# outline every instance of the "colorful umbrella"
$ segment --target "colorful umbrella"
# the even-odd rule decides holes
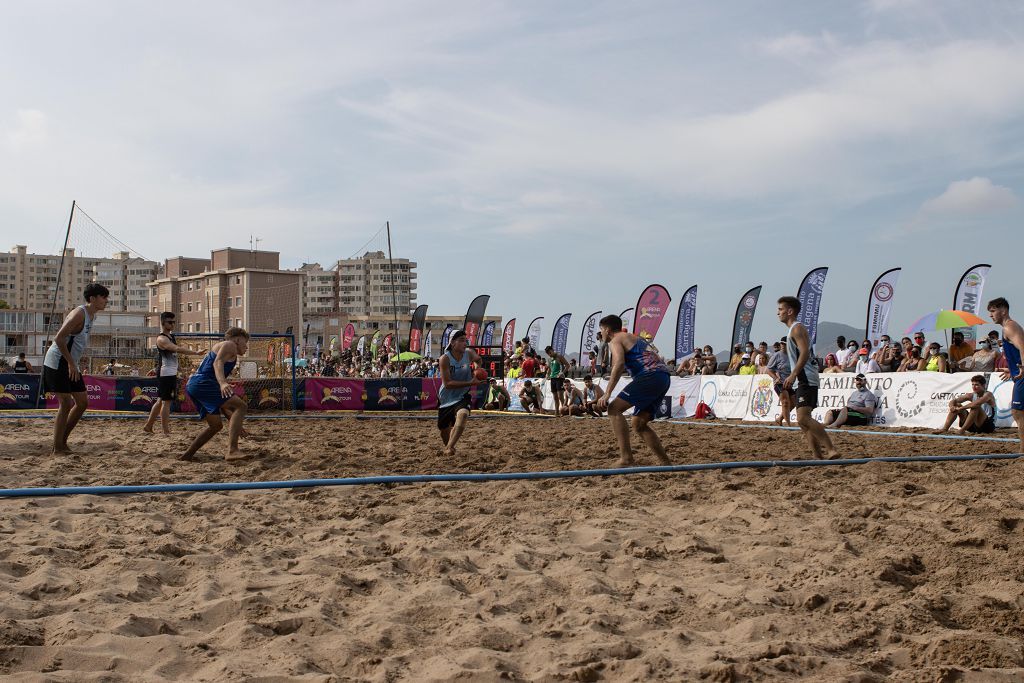
[[[423,357],[415,352],[405,351],[399,354],[391,356],[389,360],[394,361],[404,361],[417,360]]]
[[[905,335],[917,330],[934,330],[958,328],[986,324],[985,320],[969,312],[957,310],[941,310],[923,316],[906,329]]]

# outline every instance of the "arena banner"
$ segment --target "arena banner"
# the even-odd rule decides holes
[[[494,333],[496,325],[496,321],[489,321],[484,325],[481,342],[481,346],[488,347],[492,345]]]
[[[628,308],[621,312],[620,316],[619,316],[622,321],[622,329],[627,331],[631,329],[631,323],[635,309],[633,308]]]
[[[701,376],[701,386],[698,400],[708,405],[718,418],[731,419],[745,419],[749,406],[752,381],[753,375],[737,375],[733,376],[717,375]]]
[[[86,385],[89,407],[94,410],[116,410],[117,384],[115,377],[86,375],[82,377]],[[59,405],[55,394],[46,391],[45,398],[45,404],[47,408],[56,409]]]
[[[735,315],[731,343],[728,348],[728,352],[737,345],[744,345],[750,339],[750,332],[762,286],[756,286],[745,293],[738,302]]]
[[[442,334],[441,339],[439,354],[440,355],[447,351],[449,339],[454,330],[454,326],[450,322],[446,327]]]
[[[244,398],[250,410],[266,411],[271,410],[282,410],[285,406],[285,383],[273,380],[250,380],[242,383],[242,388],[244,392]]]
[[[602,311],[596,311],[588,317],[583,326],[581,334],[580,354],[579,363],[581,367],[589,368],[589,363],[587,360],[589,353],[594,350],[598,343],[599,329],[599,322],[601,317]]]
[[[687,290],[680,302],[678,311],[675,344],[675,359],[677,363],[690,357],[694,352],[695,318],[696,305],[698,286],[694,285]]]
[[[648,341],[653,341],[669,309],[671,298],[666,288],[659,284],[650,284],[641,294],[635,308],[636,313],[632,332]]]
[[[464,329],[466,333],[469,345],[472,346],[476,344],[485,313],[486,306],[489,300],[489,295],[478,295],[470,304],[467,310],[464,323]]]
[[[318,378],[310,377],[303,380],[299,393],[303,400],[302,404],[305,410],[314,411],[349,410],[362,410],[364,406],[364,380],[333,378]]]
[[[37,400],[41,376],[37,374],[12,374],[0,374],[0,410],[31,410],[37,408]]]
[[[513,354],[515,345],[515,339],[514,337],[516,318],[511,318],[504,327],[502,338],[502,346],[503,350],[507,356],[511,356]]]
[[[125,377],[116,377],[114,394],[115,410],[122,411],[137,411],[148,412],[159,398],[158,382],[157,378]]]
[[[899,277],[901,272],[901,268],[894,268],[884,272],[876,279],[870,291],[867,313],[865,339],[871,340],[873,349],[879,346],[881,337],[888,334],[889,318]]]
[[[428,305],[422,304],[417,307],[412,315],[410,327],[410,334],[408,350],[415,353],[420,353],[423,333],[425,327]]]
[[[808,331],[812,348],[815,344],[820,305],[828,269],[827,267],[820,267],[810,271],[802,281],[798,291],[797,297],[801,304],[801,310],[796,321],[802,323]]]
[[[984,303],[982,299],[984,286],[991,268],[991,264],[978,264],[968,269],[962,276],[955,291],[953,309],[969,312],[984,318]],[[974,349],[976,339],[974,326],[965,328],[957,328],[953,331],[963,332],[965,341]]]
[[[571,317],[571,313],[566,313],[559,317],[553,328],[551,345],[556,352],[564,355],[567,345],[569,325]]]
[[[530,347],[536,352],[538,351],[541,331],[541,324],[545,318],[542,317],[537,317],[529,324],[527,337],[529,340]]]
[[[366,335],[361,335],[358,340],[356,351],[361,357],[364,353],[365,349]]]
[[[417,378],[364,380],[363,392],[364,410],[373,411],[396,410],[421,410],[421,404],[422,380]]]

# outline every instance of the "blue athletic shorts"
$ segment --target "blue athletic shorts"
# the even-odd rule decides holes
[[[1014,380],[1011,404],[1011,409],[1020,411],[1024,409],[1024,379]]]
[[[638,377],[628,384],[617,396],[634,406],[634,413],[646,412],[653,418],[657,413],[659,407],[670,386],[670,374],[663,372],[652,372],[652,373]]]

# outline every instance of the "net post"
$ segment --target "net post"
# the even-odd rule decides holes
[[[76,207],[76,200],[73,200],[66,230],[64,243],[61,255],[57,279],[55,286],[50,315],[50,321],[46,325],[47,333],[43,351],[44,357],[50,344],[50,332],[52,328],[55,313],[58,294],[62,283],[63,269],[70,235],[70,231],[72,224]],[[36,403],[38,409],[39,403],[43,396],[43,389],[42,374],[40,374],[40,389],[37,394]]]
[[[404,403],[403,372],[401,371],[400,348],[400,341],[401,337],[398,320],[397,298],[396,287],[396,277],[394,269],[391,242],[390,223],[386,220],[386,225],[388,249],[389,268],[391,276],[391,283],[395,329],[394,335],[397,361],[397,366],[399,370],[398,382],[400,398],[400,409],[404,412]]]
[[[295,337],[293,333],[292,335],[289,335],[290,340],[291,380],[292,388],[293,410],[298,410],[298,397],[296,377],[295,358]]]

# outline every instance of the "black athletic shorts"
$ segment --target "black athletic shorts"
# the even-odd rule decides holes
[[[439,408],[438,413],[437,425],[439,430],[444,430],[454,425],[456,421],[456,416],[459,411],[464,409],[469,411],[471,406],[471,395],[467,392],[459,402],[448,406]]]
[[[162,376],[158,378],[158,394],[160,399],[166,401],[172,401],[176,399],[177,387],[177,376]]]
[[[795,390],[795,408],[816,408],[818,405],[818,386],[799,385]]]
[[[564,383],[564,378],[550,378],[550,388],[552,392],[559,392],[563,391]]]
[[[992,417],[988,417],[985,422],[980,425],[972,425],[966,430],[973,433],[993,433],[995,429],[994,421]]]
[[[848,411],[848,415],[845,424],[851,426],[866,426],[870,424],[870,418],[864,416],[858,413]]]
[[[66,360],[62,357],[59,362],[59,367],[57,370],[44,365],[42,379],[44,392],[63,393],[73,393],[86,392],[86,386],[84,380],[81,376],[75,381],[71,381],[69,374],[69,369]]]
[[[784,383],[781,381],[774,383],[774,390],[776,394],[781,396],[784,390],[790,395],[794,393],[792,389],[784,389]]]

